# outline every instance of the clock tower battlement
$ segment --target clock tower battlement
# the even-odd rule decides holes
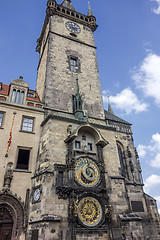
[[[96,20],[89,6],[88,15],[81,14],[76,11],[71,2],[66,0],[59,4],[54,0],[49,0],[47,4],[46,16],[40,36],[37,42],[37,50],[40,54],[39,59],[37,82],[36,88],[41,100],[42,100],[47,108],[58,111],[62,111],[73,115],[73,109],[74,105],[72,96],[75,95],[76,77],[77,72],[79,75],[79,87],[83,102],[83,109],[89,117],[94,117],[104,119],[104,112],[101,89],[95,42],[93,33],[97,27]]]

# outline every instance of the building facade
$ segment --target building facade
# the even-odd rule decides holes
[[[94,32],[97,28],[96,20],[89,6],[88,15],[82,14],[76,11],[70,0],[64,0],[61,4],[57,4],[56,0],[47,0],[46,16],[37,46],[39,57],[36,91],[31,91],[21,77],[13,82],[7,88],[1,83],[0,97],[1,101],[0,120],[2,136],[9,137],[7,152],[5,148],[6,142],[1,138],[2,153],[0,207],[0,228],[2,239],[39,240],[76,240],[141,239],[160,239],[159,216],[155,199],[144,193],[139,158],[133,142],[131,124],[120,118],[115,116],[109,103],[108,111],[104,110],[103,105],[101,89],[94,36]]]
[[[41,123],[44,118],[43,106],[36,92],[32,90],[30,90],[28,85],[21,76],[18,80],[13,80],[9,86],[0,82],[0,151],[1,155],[0,168],[0,239],[25,239],[28,219],[28,213],[29,197],[31,186],[31,177],[33,176],[33,172],[35,168],[38,148],[38,144],[41,132]]]

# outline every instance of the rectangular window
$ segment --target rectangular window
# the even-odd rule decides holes
[[[92,143],[88,143],[88,150],[91,151],[93,150],[92,145]]]
[[[76,149],[80,149],[81,147],[80,141],[75,141],[75,147]]]
[[[59,186],[63,186],[63,172],[61,171],[59,171],[58,176],[58,184]]]
[[[70,68],[71,72],[72,72],[76,73],[77,71],[77,59],[75,58],[70,58]]]
[[[29,164],[30,150],[28,149],[19,149],[18,153],[17,164],[16,169],[28,170]]]
[[[32,233],[31,240],[38,240],[38,234],[39,230],[37,229],[33,230],[32,229]]]
[[[33,118],[23,117],[22,125],[22,129],[20,130],[28,132],[33,132],[33,127],[34,119]]]
[[[4,113],[0,113],[0,127],[2,127],[2,125],[3,121]]]

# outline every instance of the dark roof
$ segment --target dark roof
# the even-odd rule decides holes
[[[155,201],[157,200],[146,193],[144,193],[148,199],[150,199]]]
[[[88,16],[94,16],[90,6],[90,3],[89,5],[88,12]]]
[[[126,121],[111,113],[105,110],[104,109],[105,117],[107,120],[111,120],[117,122],[129,125],[133,125],[132,124]]]
[[[74,11],[76,11],[71,2],[72,1],[66,0],[64,0],[61,5],[65,7]]]

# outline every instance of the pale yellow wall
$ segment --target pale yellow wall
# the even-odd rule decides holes
[[[5,112],[2,128],[0,128],[0,186],[0,190],[2,189],[4,180],[4,176],[7,164],[7,163],[12,162],[13,164],[13,169],[17,168],[16,167],[17,157],[18,151],[18,147],[31,148],[31,151],[29,163],[29,171],[27,172],[24,171],[20,172],[13,172],[13,179],[11,183],[11,190],[15,195],[15,193],[25,201],[26,188],[31,188],[31,178],[33,175],[34,170],[36,161],[39,142],[40,133],[41,129],[40,125],[43,120],[43,111],[39,109],[35,110],[26,106],[17,104],[9,104],[1,102],[0,105],[0,111]],[[34,128],[33,130],[34,134],[30,133],[20,132],[21,128],[22,120],[22,116],[34,117]],[[11,146],[8,153],[8,157],[5,157],[11,128],[13,116],[13,112],[16,112],[14,124],[13,126]]]

